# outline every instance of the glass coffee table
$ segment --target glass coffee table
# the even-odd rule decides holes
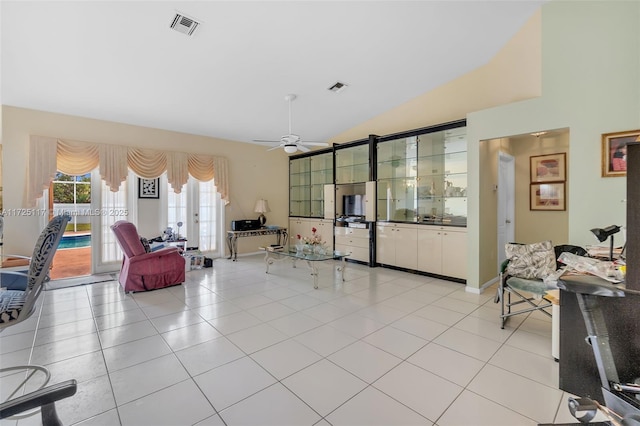
[[[313,279],[314,288],[318,289],[318,262],[333,260],[339,260],[340,262],[336,269],[340,272],[342,281],[344,281],[344,272],[346,265],[345,259],[351,254],[347,252],[329,251],[322,253],[317,253],[306,251],[299,252],[292,246],[285,246],[280,249],[274,249],[271,247],[260,247],[260,249],[265,251],[265,255],[266,273],[269,273],[269,267],[275,261],[279,261],[289,259],[293,260],[293,266],[295,269],[297,261],[305,261],[310,268]]]

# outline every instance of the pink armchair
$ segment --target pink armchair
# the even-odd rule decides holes
[[[133,292],[149,290],[180,284],[185,281],[185,261],[177,248],[173,247],[163,249],[153,252],[146,252],[134,223],[122,220],[111,226],[124,255],[119,281],[125,292]]]

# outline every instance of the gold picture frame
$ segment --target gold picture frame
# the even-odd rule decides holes
[[[553,154],[539,155],[530,157],[530,183],[555,182],[564,182],[566,179],[566,153],[555,153]]]
[[[621,177],[626,176],[627,167],[626,156],[626,145],[637,140],[640,136],[640,130],[634,130],[630,131],[616,132],[602,134],[602,156],[601,167],[602,177]]]
[[[530,192],[530,210],[547,211],[562,211],[566,210],[565,188],[565,182],[551,182],[549,183],[531,183]]]

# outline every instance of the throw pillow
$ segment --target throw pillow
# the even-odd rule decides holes
[[[144,237],[140,237],[140,240],[144,248],[146,253],[152,252],[151,251],[151,249],[149,241]]]
[[[505,247],[506,255],[509,260],[506,271],[508,275],[531,279],[537,278],[542,279],[556,271],[556,266],[555,253],[551,240],[530,244],[520,244],[508,243]]]

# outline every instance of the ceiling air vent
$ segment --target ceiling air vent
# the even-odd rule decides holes
[[[175,30],[179,32],[190,36],[194,33],[196,29],[200,24],[199,22],[182,14],[177,13],[174,18],[172,22],[170,27]]]
[[[330,91],[337,93],[341,92],[343,89],[347,87],[347,86],[345,83],[337,82],[330,87],[327,89]]]

